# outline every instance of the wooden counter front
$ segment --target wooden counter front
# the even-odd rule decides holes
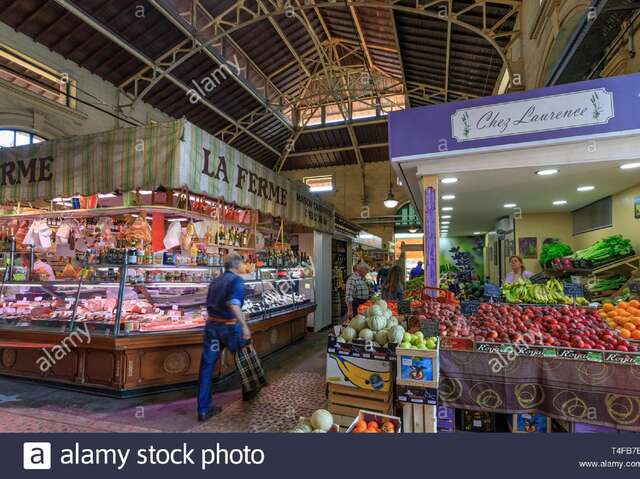
[[[69,351],[49,368],[42,362],[45,352],[60,344],[68,335],[59,333],[22,330],[0,330],[0,374],[65,384],[114,395],[131,395],[156,388],[171,387],[191,383],[197,380],[204,332],[197,330],[141,334],[133,336],[109,337],[92,335],[90,341],[69,347]],[[315,311],[315,304],[250,324],[255,348],[260,356],[265,356],[305,337],[307,315]],[[235,368],[232,354],[225,350],[216,366],[215,377],[231,374]]]

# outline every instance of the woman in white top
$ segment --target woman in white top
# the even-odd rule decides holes
[[[533,274],[530,272],[525,270],[523,260],[520,256],[514,255],[510,257],[510,263],[512,270],[507,276],[504,283],[508,283],[512,284],[517,282],[522,279],[523,280],[529,279]]]

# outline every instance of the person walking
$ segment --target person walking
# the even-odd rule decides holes
[[[251,333],[243,314],[242,307],[245,297],[245,287],[244,280],[238,275],[243,261],[238,254],[229,254],[224,261],[224,273],[212,281],[209,286],[206,305],[208,316],[205,328],[202,358],[200,364],[197,409],[199,421],[205,421],[221,412],[221,408],[213,405],[212,394],[212,376],[214,367],[223,349],[226,348],[231,352],[236,354],[236,365],[239,370],[241,364],[246,364],[237,358],[251,342]],[[243,380],[243,399],[248,400],[253,398],[264,383],[264,374],[256,356],[252,361],[257,361],[260,375],[253,375],[253,390],[249,392],[244,389],[244,385],[247,374],[245,366],[239,372]]]
[[[347,279],[345,296],[347,308],[347,319],[351,319],[357,313],[359,306],[368,300],[370,296],[370,289],[366,277],[370,267],[365,262],[359,262],[354,268],[354,273]]]

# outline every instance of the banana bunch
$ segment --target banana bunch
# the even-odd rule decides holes
[[[521,280],[513,284],[505,284],[502,288],[503,295],[508,303],[515,304],[523,303],[528,304],[573,304],[573,298],[565,295],[562,283],[556,279],[551,279],[545,284],[535,284],[528,281]],[[576,303],[580,305],[587,305],[588,301],[584,298],[577,298]]]

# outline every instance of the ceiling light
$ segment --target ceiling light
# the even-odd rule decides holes
[[[448,225],[451,223],[448,221],[443,221],[442,220],[441,225]]]
[[[553,205],[563,205],[567,204],[567,201],[565,200],[555,200],[557,201],[553,201]]]
[[[504,206],[504,208],[513,208],[517,207],[517,204],[515,203],[506,203],[502,206]]]
[[[180,221],[178,222],[187,221],[189,220],[186,218],[171,218],[166,220],[169,222],[175,222]]]
[[[384,201],[384,206],[389,209],[394,208],[399,204],[398,200],[394,197],[391,186],[390,184],[389,192],[387,197]]]
[[[443,211],[452,211],[453,209],[453,207],[444,207],[440,209]]]
[[[451,200],[455,199],[455,195],[449,194],[451,195],[444,195],[440,198],[443,200]]]
[[[473,235],[481,235],[485,233],[479,232],[473,232]]]
[[[138,193],[142,195],[151,195],[153,192],[150,190],[139,190]]]
[[[441,183],[446,184],[451,184],[456,183],[459,181],[458,178],[454,177],[446,177],[441,180]]]
[[[104,194],[98,194],[98,198],[100,199],[115,198],[116,196],[115,194],[111,193],[108,193]]]
[[[543,169],[545,170],[540,170],[536,172],[537,175],[542,176],[546,176],[553,175],[558,173],[558,170],[556,169]]]
[[[409,231],[409,233],[417,233],[417,228],[411,228],[407,231]]]
[[[453,217],[450,215],[445,215],[441,216],[441,219],[450,219]]]
[[[422,234],[424,233],[396,233],[395,235],[395,239],[422,239],[424,235]]]
[[[625,170],[630,169],[640,168],[640,162],[635,162],[633,163],[629,163],[621,165],[620,168],[621,169]]]
[[[581,186],[577,188],[578,193],[579,192],[582,192],[591,191],[595,189],[595,188],[596,187],[588,185],[590,186]]]

